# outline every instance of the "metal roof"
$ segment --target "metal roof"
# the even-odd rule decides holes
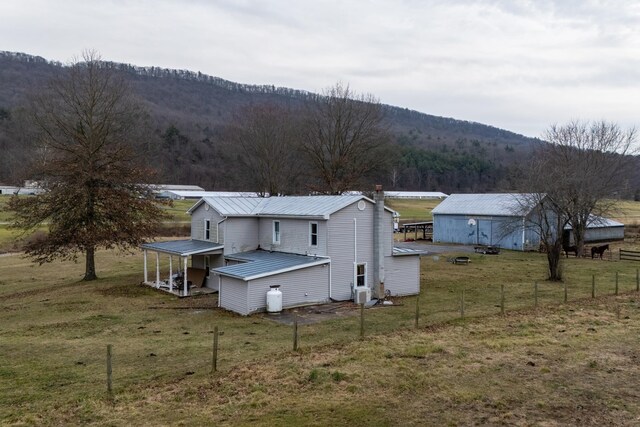
[[[304,217],[315,217],[328,219],[330,215],[360,200],[366,200],[371,203],[375,202],[361,195],[333,195],[329,196],[288,196],[263,198],[241,197],[204,197],[188,210],[189,214],[202,203],[208,204],[223,216],[281,216]],[[394,213],[392,209],[385,207],[387,211]]]
[[[197,240],[173,240],[175,241],[155,242],[147,243],[140,246],[144,249],[151,250],[157,252],[161,252],[179,256],[187,256],[197,254],[220,251],[223,249],[224,245],[215,243]]]
[[[594,215],[591,215],[588,222],[587,227],[589,229],[601,228],[618,227],[624,227],[623,223],[607,218]],[[572,229],[571,224],[565,225],[565,229]]]
[[[278,252],[272,252],[261,250],[255,250],[253,251],[238,253],[226,256],[227,259],[241,261],[241,263],[212,269],[214,273],[247,281],[313,266],[330,263],[330,259],[328,258]]]
[[[214,191],[203,191],[181,190],[166,190],[167,193],[173,194],[179,197],[197,199],[195,198],[212,197],[259,197],[258,193],[252,192],[236,192]]]
[[[400,247],[393,247],[392,255],[395,256],[417,255],[420,255],[425,253],[425,251],[413,249],[412,248]]]
[[[440,192],[432,192],[410,191],[385,191],[385,197],[390,198],[399,198],[422,199],[440,199],[448,197],[448,195],[444,193]]]
[[[533,207],[531,204],[540,199],[540,195],[531,193],[496,193],[492,194],[452,194],[435,207],[432,211],[433,214],[481,215],[484,216],[522,216],[531,211]]]

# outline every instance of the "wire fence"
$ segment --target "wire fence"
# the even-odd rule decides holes
[[[341,346],[355,340],[365,340],[372,337],[409,329],[423,328],[431,325],[497,315],[509,316],[511,312],[540,308],[609,296],[640,292],[640,270],[636,269],[607,275],[592,275],[591,279],[575,284],[526,281],[499,284],[465,285],[461,289],[433,291],[427,286],[419,296],[398,298],[393,306],[379,305],[369,309],[351,304],[349,311],[338,318],[318,323],[306,324],[302,316],[294,315],[291,324],[279,324],[268,332],[261,330],[253,333],[251,317],[234,320],[243,324],[241,328],[215,326],[204,336],[192,341],[189,348],[176,348],[175,352],[191,351],[192,357],[180,366],[173,362],[170,355],[161,360],[152,354],[141,357],[128,353],[118,360],[118,344],[107,344],[106,371],[106,383],[107,395],[111,400],[117,392],[144,381],[145,369],[138,369],[142,365],[152,363],[156,366],[155,378],[168,375],[177,369],[183,371],[183,375],[191,375],[197,372],[214,374],[246,361],[263,359],[291,352],[313,352],[324,346]],[[259,333],[269,333],[268,345],[255,344],[242,339]],[[621,309],[616,303],[618,318]],[[248,348],[250,343],[255,348]]]

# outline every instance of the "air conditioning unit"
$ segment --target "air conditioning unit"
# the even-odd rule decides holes
[[[354,302],[357,304],[364,304],[370,301],[371,299],[371,289],[367,287],[356,287],[354,293]]]

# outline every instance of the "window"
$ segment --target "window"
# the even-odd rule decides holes
[[[280,244],[281,239],[280,232],[280,221],[273,220],[273,244]]]
[[[366,263],[362,263],[364,264],[357,264],[356,269],[356,286],[366,286]]]
[[[205,219],[204,222],[204,239],[206,240],[210,240],[210,221],[209,219]]]
[[[318,245],[318,223],[316,222],[310,222],[309,225],[309,244],[314,247]]]

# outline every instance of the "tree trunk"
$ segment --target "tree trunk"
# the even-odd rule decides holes
[[[547,248],[547,254],[549,270],[549,281],[562,281],[561,261],[562,249],[561,240],[558,241],[548,247]]]
[[[85,274],[83,280],[88,281],[96,280],[97,278],[95,267],[95,247],[90,247],[86,249],[86,263]]]
[[[584,247],[585,235],[586,231],[582,225],[583,224],[577,224],[572,227],[573,228],[574,242],[577,250],[576,255],[578,257],[582,257],[584,253]]]

